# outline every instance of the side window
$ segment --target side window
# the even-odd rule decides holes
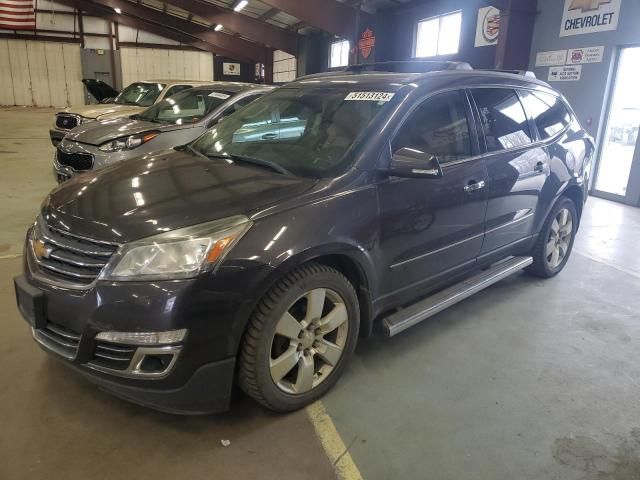
[[[571,123],[571,116],[569,112],[561,99],[553,95],[541,92],[527,91],[520,91],[524,106],[529,115],[533,118],[540,136],[541,141],[554,136]]]
[[[232,111],[236,111],[242,108],[247,105],[261,96],[262,95],[251,95],[243,98],[237,101],[232,107],[234,110]]]
[[[523,146],[533,142],[526,114],[514,90],[497,88],[480,88],[472,91],[480,116],[480,120],[485,139],[488,153]]]
[[[164,97],[165,98],[171,97],[172,96],[182,91],[192,88],[192,86],[188,85],[174,85],[168,89]]]
[[[392,143],[392,151],[396,151],[402,148],[411,148],[434,155],[443,163],[469,158],[472,154],[469,126],[465,108],[463,92],[455,91],[437,95],[426,101],[413,112],[403,125]]]

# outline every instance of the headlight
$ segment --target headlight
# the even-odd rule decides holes
[[[123,245],[113,258],[103,274],[102,279],[121,281],[146,280],[161,280],[191,278],[206,270],[215,268],[250,227],[252,223],[246,216],[235,216],[220,220],[172,231]]]
[[[116,139],[103,144],[98,147],[101,151],[109,152],[113,152],[125,150],[130,150],[136,148],[145,143],[151,140],[157,136],[160,132],[148,132],[148,133],[133,135]]]

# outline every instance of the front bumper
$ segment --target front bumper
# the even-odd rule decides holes
[[[219,348],[216,354],[216,338],[224,342],[225,338],[195,315],[185,319],[189,314],[181,305],[194,291],[194,281],[164,282],[125,285],[103,282],[86,291],[68,291],[42,283],[31,277],[27,268],[25,274],[14,279],[17,301],[20,312],[31,328],[34,338],[43,350],[61,360],[104,390],[124,399],[165,412],[184,414],[199,414],[225,411],[229,408],[236,358]],[[98,368],[103,365],[101,353],[105,354],[105,343],[96,339],[97,333],[107,331],[169,331],[184,328],[189,330],[184,342],[168,345],[134,346],[129,369],[118,370]],[[141,350],[152,356],[164,354],[167,347],[176,353],[174,362],[165,374],[156,376],[138,376],[130,374],[131,366],[139,364],[142,357],[135,357]],[[106,347],[112,349],[117,359],[124,345],[107,343]],[[190,321],[194,322],[193,328],[188,328]]]

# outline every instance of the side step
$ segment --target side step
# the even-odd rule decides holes
[[[384,318],[382,323],[387,336],[391,337],[438,313],[532,264],[533,257],[513,257],[493,265],[487,270],[480,272],[469,278],[410,306],[394,313]]]

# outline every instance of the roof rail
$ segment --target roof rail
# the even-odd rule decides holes
[[[466,62],[440,61],[385,61],[387,62],[370,63],[350,65],[343,70],[345,72],[360,73],[368,71],[403,73],[426,73],[447,70],[472,70],[472,67]]]
[[[531,78],[537,79],[537,77],[533,71],[522,70],[500,69],[484,69],[482,70],[488,71],[506,73],[514,74],[523,76]]]

